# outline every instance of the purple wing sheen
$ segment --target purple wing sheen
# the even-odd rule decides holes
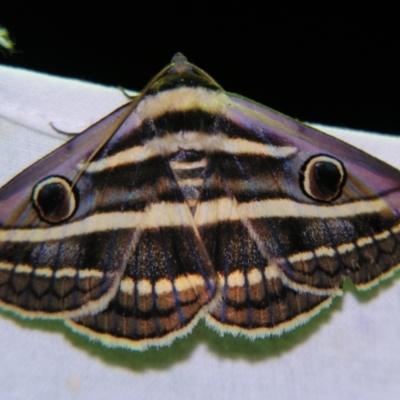
[[[240,151],[221,154],[209,153],[209,165],[195,220],[220,280],[223,301],[210,313],[209,323],[221,330],[256,337],[282,332],[302,323],[330,304],[331,297],[342,293],[344,276],[349,276],[359,289],[366,289],[392,274],[400,265],[399,227],[400,173],[392,167],[351,146],[267,108],[231,95],[225,116],[232,124],[242,129],[241,134],[234,137],[250,143],[240,142]]]
[[[120,108],[66,144],[24,171],[1,189],[0,196],[0,299],[2,307],[15,309],[17,312],[40,313],[44,316],[77,315],[90,310],[104,308],[104,302],[115,293],[117,284],[126,262],[124,252],[129,246],[136,234],[135,228],[108,232],[102,215],[97,214],[86,205],[86,198],[91,197],[93,204],[100,203],[102,187],[93,183],[85,170],[85,164],[96,155],[113,134],[123,135],[133,126],[134,122],[128,128],[123,124],[131,113],[131,104]],[[58,209],[53,209],[56,203],[62,204]],[[97,230],[96,223],[104,226]],[[38,182],[51,183],[42,186]],[[56,224],[48,223],[55,220]]]
[[[360,289],[366,289],[394,272],[400,262],[399,207],[400,172],[353,147],[250,101],[231,96],[226,117],[247,131],[248,138],[254,142],[253,153],[212,156],[213,164],[201,198],[204,210],[196,216],[200,231],[222,283],[222,302],[211,314],[210,323],[219,329],[259,336],[293,328],[329,304],[330,296],[341,294],[344,276],[349,276]],[[269,154],[256,150],[260,144],[270,148]],[[227,237],[239,237],[242,244],[228,242]],[[214,196],[217,186],[221,189],[219,195]]]
[[[344,142],[267,107],[233,94],[230,98],[231,102],[226,116],[242,126],[252,130],[263,140],[268,141],[275,138],[297,148],[300,155],[299,164],[312,155],[323,153],[332,153],[346,165],[346,171],[350,173],[375,195],[400,191],[399,171],[378,159]],[[398,196],[389,197],[393,203],[393,208],[398,210],[400,205]],[[365,197],[364,193],[360,194],[361,198]],[[357,192],[353,195],[356,199]]]
[[[58,175],[63,176],[73,182],[77,174],[81,173],[80,167],[84,165],[93,155],[116,131],[132,112],[132,108],[131,104],[126,104],[103,119],[91,127],[83,133],[78,135],[67,143],[25,170],[1,188],[0,194],[0,224],[3,226],[23,226],[25,223],[26,215],[31,213],[29,206],[33,187],[39,182],[50,175]],[[126,126],[122,126],[120,130],[122,136],[125,132]],[[21,213],[23,207],[26,211]]]
[[[221,175],[228,197],[235,200],[239,217],[258,244],[258,248],[272,268],[278,267],[282,278],[286,284],[294,289],[325,295],[340,292],[344,276],[348,276],[361,288],[367,288],[397,268],[400,259],[399,230],[400,173],[392,167],[351,146],[271,110],[232,95],[227,114],[228,118],[253,133],[255,141],[266,144],[274,143],[276,154],[268,158],[256,155],[252,158],[237,156],[220,160]],[[330,167],[338,161],[344,170],[335,173],[343,175],[343,186],[337,188],[339,193],[332,197],[321,198],[312,187],[318,173],[312,168],[314,156],[323,164],[322,177],[324,172],[324,165]],[[283,146],[292,148],[293,152],[288,156],[283,154]],[[332,179],[335,188],[337,176],[328,174],[327,179]],[[303,182],[312,179],[307,185]]]

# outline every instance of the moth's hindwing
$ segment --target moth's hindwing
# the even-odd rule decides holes
[[[263,106],[226,92],[206,74],[179,54],[149,84],[140,95],[16,177],[0,190],[0,306],[27,315],[48,318],[67,318],[72,329],[98,338],[108,345],[143,349],[150,345],[163,345],[190,331],[200,317],[206,314],[207,322],[219,331],[256,337],[279,334],[304,322],[330,304],[333,297],[342,294],[343,280],[347,275],[360,290],[369,288],[398,268],[400,259],[399,232],[400,172],[365,153]]]

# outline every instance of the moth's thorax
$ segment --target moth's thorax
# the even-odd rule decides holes
[[[194,215],[204,183],[204,177],[208,162],[207,152],[212,148],[210,137],[200,130],[191,130],[193,114],[203,115],[206,120],[211,116],[225,116],[227,102],[226,95],[222,93],[220,86],[201,70],[188,63],[185,57],[178,53],[173,59],[170,67],[148,87],[142,100],[138,105],[136,112],[142,119],[148,123],[157,119],[165,119],[165,128],[160,131],[160,139],[150,144],[150,148],[154,143],[157,148],[149,152],[155,154],[164,154],[167,158],[171,169],[182,194],[192,213]],[[176,133],[174,120],[178,114],[182,130]],[[199,126],[203,125],[200,120]]]
[[[183,54],[177,53],[171,61],[171,64],[153,79],[146,89],[146,93],[157,93],[163,91],[176,89],[182,87],[202,87],[211,90],[220,90],[221,88],[217,82],[212,79],[209,75],[199,68],[189,62]]]
[[[149,91],[137,106],[136,112],[144,124],[150,124],[156,126],[163,125],[163,128],[158,130],[158,136],[145,145],[148,154],[161,154],[166,157],[182,194],[192,213],[194,216],[204,182],[204,177],[208,162],[207,154],[215,148],[222,148],[221,135],[212,135],[199,129],[192,129],[194,115],[196,119],[196,125],[209,129],[207,120],[215,116],[224,117],[226,113],[227,101],[226,95],[219,91],[217,87],[204,87],[199,77],[194,77],[190,72],[184,72],[178,82],[176,79],[178,74],[167,75],[159,85],[162,89]],[[176,124],[179,119],[180,130],[176,132]],[[203,115],[205,122],[200,121]]]

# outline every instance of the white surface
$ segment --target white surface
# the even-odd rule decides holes
[[[400,399],[400,339],[400,320],[398,309],[400,302],[400,283],[397,277],[364,294],[347,290],[343,299],[336,299],[332,308],[323,312],[306,325],[280,338],[265,339],[252,342],[242,338],[220,337],[200,323],[187,338],[177,340],[170,348],[154,349],[141,353],[118,349],[107,349],[69,331],[60,322],[23,321],[4,313],[0,313],[0,399],[146,399],[150,398],[169,399],[308,399],[386,399]],[[127,100],[119,90],[0,66],[0,185],[37,159],[62,143],[64,136],[53,132],[50,121],[59,129],[77,133]],[[318,127],[365,149],[399,168],[400,139],[335,128]]]

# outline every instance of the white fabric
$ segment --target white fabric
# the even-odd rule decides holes
[[[0,398],[9,399],[163,399],[267,399],[271,400],[290,399],[322,400],[327,399],[400,399],[400,319],[398,310],[400,303],[400,279],[392,279],[363,295],[347,290],[343,298],[335,301],[333,307],[304,326],[282,337],[254,341],[230,336],[220,337],[200,323],[187,338],[177,340],[170,348],[154,349],[141,353],[120,349],[108,349],[97,343],[93,343],[63,327],[62,323],[22,320],[10,317],[7,313],[0,313]],[[0,66],[0,184],[4,183],[24,168],[62,143],[64,136],[54,132],[50,122],[58,129],[69,132],[79,132],[127,100],[120,90],[73,80],[59,78],[28,71]],[[354,144],[400,168],[400,140],[387,136],[368,134],[342,128],[318,127]]]

